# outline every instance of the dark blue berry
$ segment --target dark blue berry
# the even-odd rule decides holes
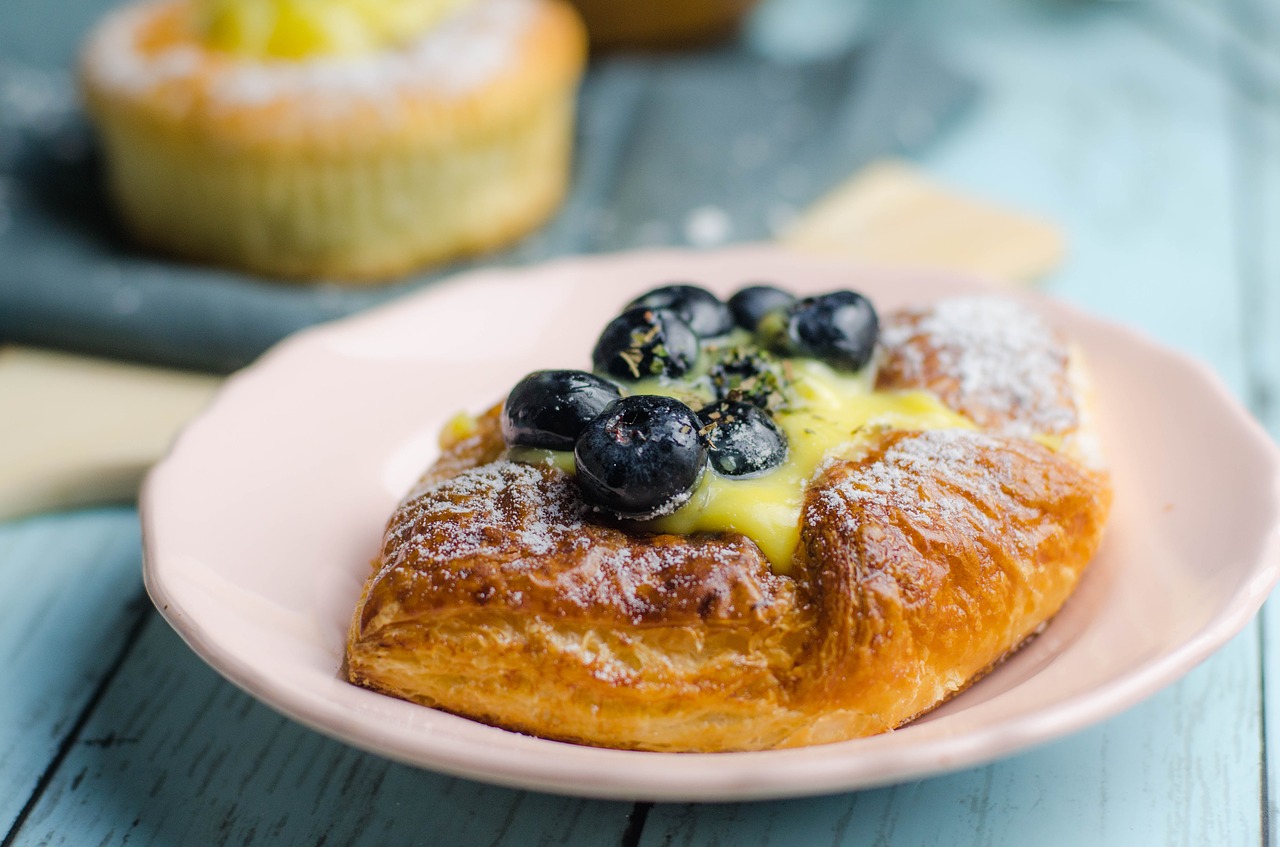
[[[698,434],[700,424],[694,412],[686,405],[666,396],[636,395],[616,400],[588,424],[577,441],[574,452],[578,482],[585,501],[621,517],[643,519],[668,513],[689,499],[706,463],[706,449]]]
[[[707,339],[722,336],[733,329],[734,319],[729,307],[710,292],[700,287],[687,284],[672,284],[651,291],[637,298],[627,308],[643,307],[668,309],[674,312],[691,327],[700,338]]]
[[[506,442],[513,446],[525,446],[561,450],[571,450],[582,429],[611,402],[621,396],[618,386],[594,374],[575,370],[544,370],[531,373],[518,382],[508,396],[503,408],[501,427]]]
[[[838,369],[853,371],[859,370],[870,361],[879,333],[878,317],[870,301],[855,291],[840,291],[829,294],[805,298],[795,302],[782,313],[774,329],[780,336],[772,341],[789,355],[804,356],[820,359]],[[771,313],[765,325],[775,322],[776,313]]]
[[[728,305],[738,325],[754,333],[762,317],[769,312],[788,306],[796,300],[795,296],[781,289],[767,285],[753,285],[740,290],[729,299]]]
[[[707,372],[717,399],[747,402],[770,411],[784,407],[787,402],[787,384],[781,364],[771,353],[752,347],[734,347],[718,352]]]
[[[595,369],[620,379],[633,380],[656,376],[679,377],[688,371],[697,360],[700,347],[698,337],[685,321],[674,312],[666,309],[641,306],[629,309],[609,323],[600,337],[593,352],[593,365]]]
[[[707,444],[709,460],[713,468],[723,475],[738,477],[757,475],[776,467],[785,461],[788,450],[787,438],[774,422],[770,415],[755,405],[733,401],[720,401],[704,408],[697,413],[703,426],[700,432]]]

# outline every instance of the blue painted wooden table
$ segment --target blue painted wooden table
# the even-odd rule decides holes
[[[1280,702],[1271,687],[1280,676],[1280,624],[1273,604],[1231,644],[1171,688],[1102,725],[990,766],[880,790],[785,802],[710,806],[584,801],[490,787],[396,765],[321,737],[256,704],[203,665],[152,610],[141,588],[137,515],[127,507],[40,516],[0,526],[0,831],[4,845],[67,844],[695,844],[771,845],[1272,844]],[[1053,293],[1141,329],[1209,363],[1273,432],[1280,432],[1280,14],[1265,2],[1168,2],[1162,5],[976,1],[906,9],[950,61],[980,83],[983,94],[966,118],[920,157],[920,164],[943,180],[1052,218],[1065,226],[1073,246],[1068,263],[1047,284]],[[885,11],[834,0],[783,0],[766,9],[754,37],[767,44],[802,16],[816,49],[829,47]],[[643,221],[617,217],[623,242],[653,238]],[[669,240],[679,240],[680,221],[656,221]]]

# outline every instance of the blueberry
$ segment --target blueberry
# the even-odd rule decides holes
[[[772,336],[769,343],[789,355],[804,356],[820,359],[838,369],[853,371],[859,370],[870,361],[879,333],[878,317],[870,301],[862,295],[851,291],[840,291],[798,300],[783,311],[770,313],[760,327],[763,335]]]
[[[781,364],[771,353],[752,347],[732,347],[719,354],[707,371],[717,399],[747,402],[769,411],[777,410],[787,404],[787,384]]]
[[[629,309],[609,323],[600,337],[593,352],[593,365],[595,369],[621,379],[632,380],[653,376],[679,377],[688,371],[697,360],[700,347],[698,337],[685,321],[674,312],[666,309],[641,306]]]
[[[613,402],[588,424],[579,438],[574,451],[578,481],[585,501],[622,517],[644,519],[668,513],[688,500],[705,466],[707,451],[698,434],[700,424],[693,410],[673,398],[656,395],[634,395]]]
[[[729,308],[712,293],[700,287],[688,284],[671,284],[651,291],[634,300],[627,308],[643,307],[670,309],[689,325],[700,338],[716,338],[733,330],[734,320]]]
[[[753,285],[737,291],[728,301],[728,305],[738,325],[754,333],[761,318],[769,312],[788,306],[796,300],[794,295],[775,287],[767,285]]]
[[[583,428],[611,402],[621,396],[617,385],[590,373],[574,370],[544,370],[531,373],[518,382],[508,396],[503,408],[501,427],[507,444],[561,450],[570,450]]]
[[[788,447],[787,438],[765,411],[755,405],[733,401],[719,401],[697,412],[703,426],[700,433],[707,443],[710,462],[713,468],[723,475],[738,477],[757,475],[780,465],[786,458]]]

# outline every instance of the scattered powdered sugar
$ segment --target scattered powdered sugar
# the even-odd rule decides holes
[[[943,398],[958,404],[966,413],[986,412],[995,419],[976,421],[998,432],[1025,437],[1038,433],[1063,433],[1076,427],[1075,403],[1066,375],[1068,350],[1055,333],[1038,315],[1010,299],[995,296],[947,299],[922,312],[910,312],[887,321],[881,340],[900,382],[925,384],[933,374],[955,381],[955,396]]]
[[[571,476],[555,469],[498,461],[468,470],[448,480],[423,486],[403,502],[392,521],[383,549],[384,570],[406,568],[423,572],[432,591],[452,591],[466,583],[466,591],[484,591],[487,579],[504,586],[505,602],[520,603],[537,595],[554,594],[556,606],[566,613],[573,609],[616,615],[636,623],[669,615],[727,620],[769,614],[780,589],[750,541],[740,537],[643,540],[591,520]]]
[[[960,521],[976,522],[985,529],[994,530],[990,517],[974,506],[975,502],[994,502],[999,483],[987,468],[980,466],[981,457],[999,451],[1000,443],[988,435],[964,429],[945,429],[920,432],[899,439],[877,460],[866,464],[820,492],[817,498],[821,508],[842,521],[844,533],[853,534],[859,521],[850,511],[851,503],[878,509],[896,509],[906,513],[915,525],[942,528]]]
[[[156,13],[154,4],[140,4],[116,11],[106,18],[93,33],[86,47],[85,66],[98,82],[108,88],[127,92],[142,93],[163,85],[171,80],[194,76],[200,65],[200,51],[190,44],[176,44],[154,52],[143,52],[139,44],[141,31],[144,25]]]
[[[138,37],[155,10],[152,4],[125,9],[108,19],[93,36],[87,51],[87,66],[102,85],[127,92],[144,93],[176,78],[199,80],[206,96],[223,105],[258,105],[289,98],[334,115],[353,105],[383,102],[391,108],[405,92],[427,91],[444,96],[459,96],[479,88],[507,65],[536,8],[532,0],[477,0],[408,45],[361,56],[323,56],[298,60],[264,60],[240,58],[211,65],[200,48],[191,44],[177,44],[153,51],[141,50]]]
[[[603,544],[597,536],[583,558],[573,563],[557,585],[557,597],[561,602],[587,609],[611,608],[636,625],[650,619],[662,619],[674,613],[724,620],[765,614],[774,601],[775,586],[769,586],[744,573],[743,562],[747,560],[746,541],[705,538],[673,544],[637,543],[636,539],[622,537]]]
[[[573,548],[581,537],[583,509],[571,477],[558,471],[548,482],[545,471],[533,466],[506,461],[497,461],[465,472],[457,476],[413,492],[406,500],[389,532],[390,537],[406,541],[411,545],[422,543],[425,537],[419,532],[425,523],[446,530],[448,538],[433,537],[433,557],[440,559],[462,558],[482,553],[494,546],[493,530],[495,522],[514,537],[515,545],[530,555],[547,555],[566,542]]]

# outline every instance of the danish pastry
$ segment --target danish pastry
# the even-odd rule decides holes
[[[560,202],[567,185],[575,90],[585,58],[585,32],[574,10],[560,0],[151,0],[110,12],[84,46],[81,80],[89,112],[101,133],[112,194],[128,232],[147,247],[180,256],[289,279],[384,280],[423,266],[508,243],[545,220]]]
[[[351,623],[346,660],[350,682],[509,729],[585,744],[657,751],[756,750],[840,741],[898,728],[963,690],[1038,633],[1068,599],[1100,542],[1110,503],[1110,483],[1091,429],[1087,378],[1078,351],[1034,313],[1010,300],[991,297],[955,299],[879,317],[864,297],[848,291],[798,300],[772,287],[745,289],[726,304],[693,286],[668,286],[639,299],[606,328],[593,354],[594,371],[542,371],[526,376],[501,405],[446,427],[441,457],[395,511]]]

